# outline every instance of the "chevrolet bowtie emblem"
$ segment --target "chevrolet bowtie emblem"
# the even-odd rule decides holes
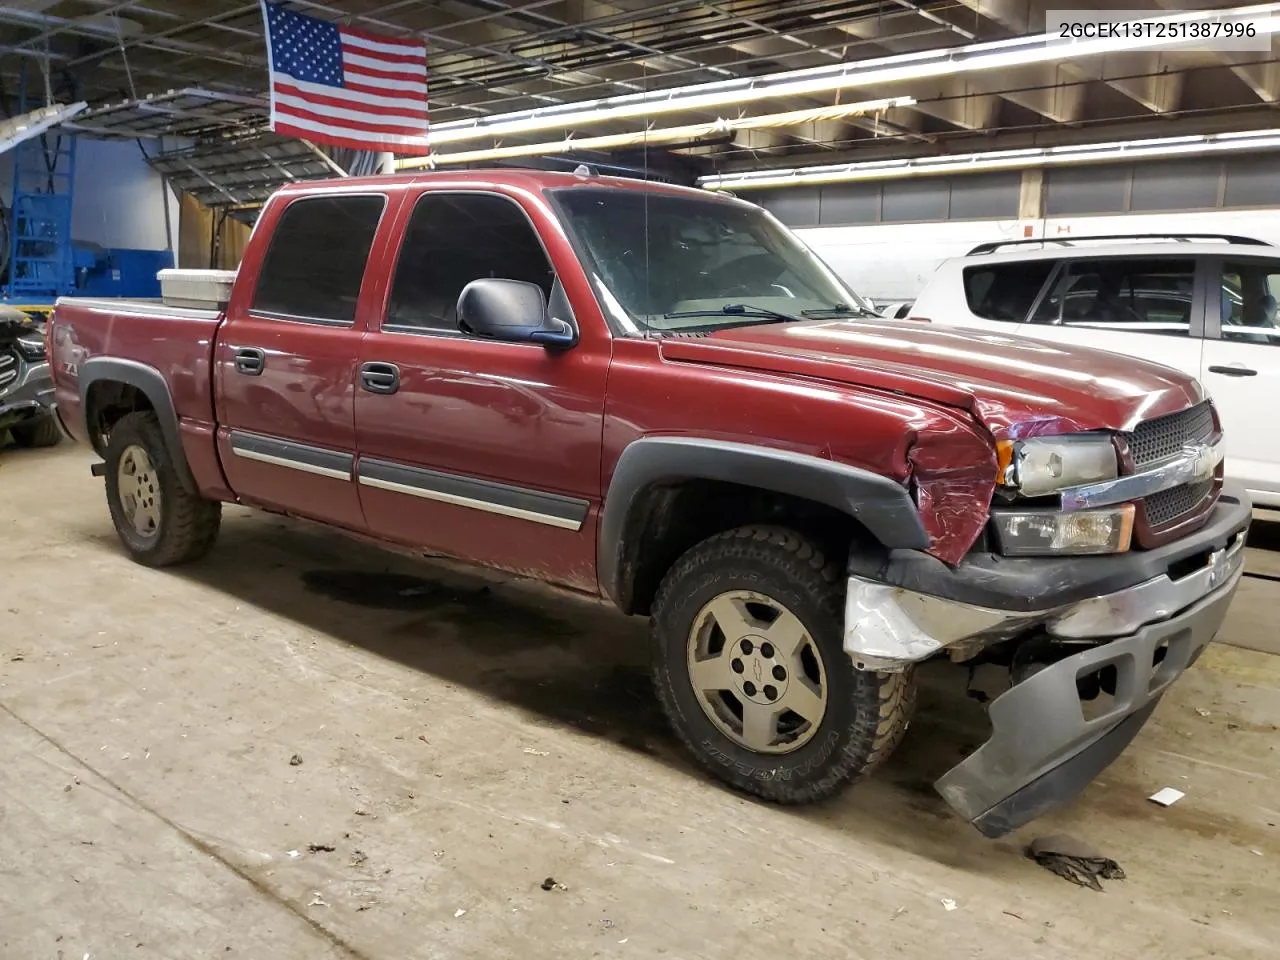
[[[1217,465],[1214,455],[1213,448],[1206,444],[1200,443],[1196,444],[1187,444],[1183,449],[1192,457],[1194,480],[1201,481],[1212,478]]]

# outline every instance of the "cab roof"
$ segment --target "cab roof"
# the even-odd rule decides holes
[[[733,203],[744,202],[723,193],[659,182],[612,176],[518,169],[493,168],[476,170],[442,170],[297,182],[281,188],[280,194],[321,193],[336,189],[345,191],[374,188],[380,191],[396,190],[426,184],[472,188],[497,188],[520,189],[538,192],[561,189],[584,188],[605,188],[627,190]]]

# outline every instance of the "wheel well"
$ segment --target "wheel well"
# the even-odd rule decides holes
[[[98,454],[104,456],[107,442],[112,428],[121,418],[130,413],[142,411],[154,411],[154,406],[148,396],[138,387],[117,380],[96,380],[89,387],[86,395],[85,419],[91,445]]]
[[[694,479],[674,484],[655,485],[644,490],[629,511],[620,548],[621,596],[617,598],[624,612],[647,616],[663,575],[685,551],[707,538],[742,525],[766,523],[789,527],[813,540],[829,556],[843,556],[856,541],[875,547],[875,539],[856,519],[830,506],[807,499],[722,481]]]

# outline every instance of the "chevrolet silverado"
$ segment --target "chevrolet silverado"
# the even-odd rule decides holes
[[[110,514],[126,551],[155,568],[197,559],[215,543],[222,502],[241,503],[593,594],[651,622],[656,692],[673,727],[701,766],[736,788],[785,804],[820,800],[877,767],[903,738],[915,699],[916,665],[934,657],[1004,665],[1010,685],[990,703],[991,737],[935,784],[950,806],[988,836],[999,836],[1074,796],[1130,742],[1169,686],[1216,634],[1240,578],[1250,502],[1222,478],[1223,436],[1213,404],[1193,377],[1139,359],[878,317],[796,238],[759,207],[731,197],[580,172],[474,171],[292,184],[267,201],[226,296],[160,301],[62,300],[46,333],[62,425],[99,454]]]

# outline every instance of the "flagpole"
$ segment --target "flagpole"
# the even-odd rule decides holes
[[[276,107],[274,91],[272,89],[272,78],[274,74],[274,62],[271,39],[269,15],[267,0],[260,0],[260,7],[263,19],[264,37],[268,63],[268,94],[270,106],[269,121],[269,129],[274,130],[276,126]]]

